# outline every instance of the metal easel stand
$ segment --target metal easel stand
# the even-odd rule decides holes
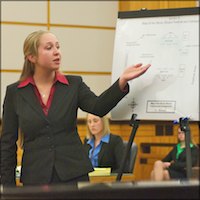
[[[125,150],[125,154],[124,154],[120,168],[118,174],[116,178],[116,181],[120,181],[124,171],[128,156],[129,154],[130,156],[130,152],[133,141],[137,130],[139,125],[139,120],[136,120],[137,115],[135,114],[133,114],[130,121],[130,126],[134,127],[132,129],[131,135],[130,135],[128,143]]]
[[[187,180],[189,180],[192,176],[192,167],[191,152],[190,143],[191,139],[190,134],[189,119],[187,118],[179,118],[179,120],[181,131],[183,131],[185,133],[185,137],[186,153],[186,164]]]

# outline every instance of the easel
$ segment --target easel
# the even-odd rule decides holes
[[[187,179],[189,180],[192,176],[192,167],[191,152],[190,143],[191,139],[190,134],[189,120],[188,118],[179,118],[180,127],[181,131],[183,131],[185,135],[185,139],[186,151],[186,165]]]
[[[139,120],[136,120],[137,115],[135,114],[133,114],[130,121],[130,126],[134,127],[132,129],[132,130],[127,146],[125,150],[125,154],[124,154],[120,168],[117,176],[116,181],[120,181],[123,173],[124,171],[128,156],[130,154],[130,150],[135,136],[137,129],[139,125]]]

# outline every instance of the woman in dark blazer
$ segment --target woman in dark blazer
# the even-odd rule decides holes
[[[91,114],[87,114],[87,134],[86,138],[84,142],[84,146],[94,168],[95,167],[102,167],[111,168],[111,172],[118,172],[119,169],[122,162],[122,160],[124,149],[123,141],[121,137],[117,135],[110,133],[109,122],[107,117],[105,116],[101,118],[101,117]]]
[[[161,160],[157,160],[154,164],[154,167],[152,172],[151,173],[151,179],[157,181],[175,179],[184,179],[187,177],[186,170],[186,157],[185,138],[185,134],[179,127],[178,130],[178,134],[177,139],[178,137],[178,142],[166,156],[166,157]],[[191,158],[192,166],[196,166],[198,162],[199,158],[199,148],[191,141],[190,145],[191,151]]]
[[[59,70],[61,59],[61,55],[59,43],[55,35],[47,31],[37,31],[28,35],[24,43],[24,64],[20,80],[8,86],[7,87],[6,93],[3,105],[3,114],[1,144],[1,183],[4,185],[15,185],[15,172],[17,161],[16,151],[17,149],[16,143],[19,129],[23,134],[23,152],[21,174],[21,182],[25,185],[36,185],[66,183],[75,183],[88,180],[88,173],[94,170],[80,140],[77,130],[77,112],[78,108],[91,113],[101,116],[106,114],[128,93],[129,89],[127,82],[137,77],[146,72],[150,65],[143,66],[139,64],[127,68],[116,82],[99,96],[95,95],[83,81],[81,77],[77,76],[64,76]]]

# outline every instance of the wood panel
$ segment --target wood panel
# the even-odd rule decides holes
[[[171,8],[179,8],[183,7],[181,8],[188,7],[196,7],[197,5],[197,1],[195,0],[187,0],[189,1],[185,0],[175,0],[177,1],[173,0],[175,1],[168,1],[168,7]]]
[[[159,0],[161,1],[149,0],[151,1],[145,0],[147,1],[119,1],[119,11],[124,11],[139,10],[143,8],[150,9],[148,10],[155,9],[159,9],[176,8],[192,7],[196,7],[197,5],[197,1],[195,0],[176,0],[178,1],[172,0],[174,1],[168,0]]]

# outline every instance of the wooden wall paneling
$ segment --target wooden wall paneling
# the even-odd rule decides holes
[[[140,10],[141,8],[152,9],[160,9],[175,8],[192,7],[196,7],[197,5],[197,1],[195,0],[176,0],[178,1],[172,0],[174,1],[168,0],[162,0],[158,1],[152,0],[150,1],[119,1],[119,11],[123,11]]]
[[[189,1],[183,0],[177,0],[175,1],[168,1],[169,8],[177,8],[192,7],[196,7],[197,5],[196,0],[187,0]]]
[[[81,140],[83,143],[85,136],[86,138],[87,130],[85,123],[83,124],[79,124],[78,127],[78,132]]]
[[[17,152],[17,166],[20,166],[21,164],[22,159],[23,151],[21,147],[18,147]]]
[[[131,1],[121,1],[119,0],[119,11],[129,11],[130,9],[130,7]]]
[[[162,0],[158,3],[160,4],[159,7],[160,8],[165,9],[169,8],[169,1],[165,0],[162,1]]]
[[[160,8],[160,1],[135,1],[130,4],[130,9],[133,10],[139,10],[144,9],[144,8],[149,10],[158,9]]]
[[[119,10],[122,11],[138,10],[141,10],[142,8],[151,9],[159,9],[160,7],[160,1],[120,1],[119,4]]]
[[[111,133],[116,134],[121,136],[123,131],[121,129],[121,125],[119,124],[112,124],[111,123],[110,128]],[[125,138],[125,135],[124,136]]]

